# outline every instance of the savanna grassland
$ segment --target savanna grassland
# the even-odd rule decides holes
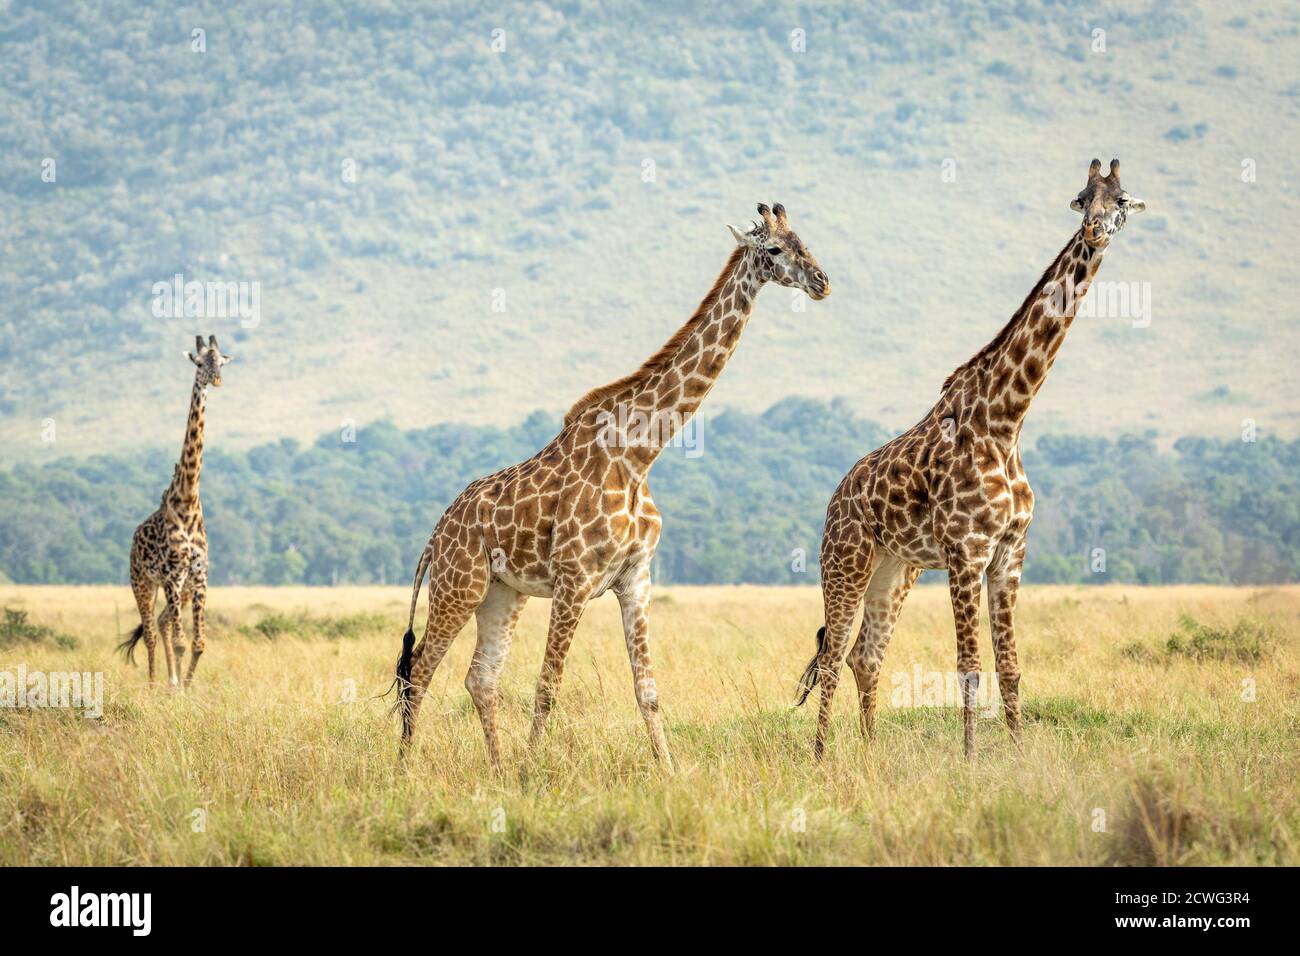
[[[842,681],[828,758],[820,768],[809,757],[815,709],[789,706],[820,615],[816,588],[661,588],[653,605],[657,680],[679,773],[670,779],[656,770],[635,704],[614,600],[592,604],[574,646],[547,741],[530,759],[523,744],[544,641],[547,601],[529,603],[504,675],[501,717],[508,774],[494,778],[463,681],[474,639],[463,633],[432,682],[409,773],[396,770],[396,722],[376,695],[389,685],[409,597],[399,588],[226,588],[210,594],[210,644],[191,694],[149,689],[142,666],[128,667],[111,650],[136,619],[125,587],[0,587],[0,671],[104,671],[104,714],[98,721],[67,710],[0,709],[0,864],[1297,864],[1300,860],[1297,778],[1300,720],[1300,588],[1033,587],[1021,594],[1019,625],[1026,721],[1024,753],[1016,752],[998,718],[980,721],[980,754],[969,767],[961,757],[959,712],[951,707],[896,706],[894,679],[951,669],[954,650],[946,588],[919,588],[903,612],[883,673],[877,740],[866,750],[858,734],[851,675]]]

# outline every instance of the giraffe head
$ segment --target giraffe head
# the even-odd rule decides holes
[[[1071,208],[1083,213],[1082,233],[1085,243],[1096,249],[1105,249],[1111,240],[1122,228],[1128,215],[1144,211],[1146,207],[1145,202],[1129,195],[1120,185],[1120,165],[1118,159],[1112,159],[1106,176],[1101,176],[1101,160],[1093,159],[1089,169],[1087,184],[1071,203]]]
[[[751,255],[755,256],[759,277],[764,281],[774,281],[783,286],[800,288],[814,300],[823,299],[830,294],[830,282],[814,258],[788,224],[785,208],[779,203],[770,208],[764,204],[758,204],[757,208],[763,222],[755,222],[752,229],[746,232],[733,225],[728,226],[739,244],[748,248]]]
[[[221,354],[214,336],[210,335],[206,346],[200,336],[196,336],[195,352],[185,354],[197,368],[196,381],[202,386],[212,385],[219,387],[221,383],[221,369],[230,360],[229,356]]]

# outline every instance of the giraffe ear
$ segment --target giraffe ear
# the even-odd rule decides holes
[[[757,245],[757,238],[744,231],[740,228],[731,224],[727,224],[727,228],[730,230],[738,245],[753,247]]]
[[[196,365],[199,363],[193,354],[189,352],[182,352],[181,354],[192,362]]]
[[[1122,198],[1125,210],[1129,213],[1140,213],[1146,210],[1146,202],[1125,193]]]
[[[1080,212],[1084,211],[1083,203],[1080,197],[1077,197],[1071,201],[1070,208],[1075,211]]]

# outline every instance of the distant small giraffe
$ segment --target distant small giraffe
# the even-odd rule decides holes
[[[1021,716],[1013,618],[1034,498],[1022,467],[1018,445],[1023,421],[1056,356],[1112,238],[1121,230],[1128,214],[1142,211],[1146,205],[1121,189],[1118,159],[1102,177],[1100,160],[1092,160],[1086,185],[1070,205],[1084,215],[1081,229],[1073,235],[1006,326],[981,351],[947,377],[939,401],[918,425],[860,460],[843,479],[829,503],[821,549],[825,625],[818,633],[818,651],[804,673],[801,704],[818,680],[823,685],[814,754],[822,756],[832,705],[856,610],[863,606],[861,629],[848,658],[859,689],[862,733],[871,737],[882,659],[903,602],[922,569],[947,569],[957,634],[957,674],[963,702],[965,754],[973,756],[979,671],[978,618],[981,577],[987,574],[993,643],[1004,712],[1011,736],[1019,743]]]
[[[197,366],[182,452],[158,509],[141,523],[134,533],[130,558],[130,582],[142,621],[119,649],[133,662],[135,646],[143,636],[147,648],[150,683],[155,682],[155,649],[158,633],[162,633],[170,687],[178,686],[184,657],[182,611],[185,604],[192,603],[194,629],[191,659],[184,686],[189,687],[205,645],[204,614],[208,573],[208,549],[199,491],[204,439],[204,416],[207,387],[221,385],[221,369],[231,358],[221,354],[214,336],[210,336],[207,345],[196,335],[196,352],[185,354]],[[167,602],[155,625],[153,614],[158,587],[164,591]]]
[[[588,393],[568,411],[561,432],[531,459],[474,482],[447,508],[433,532],[416,568],[409,623],[397,669],[403,757],[409,747],[419,707],[435,670],[472,613],[477,619],[477,643],[465,682],[482,723],[490,760],[499,771],[501,763],[496,721],[498,683],[517,620],[529,596],[551,597],[549,633],[534,705],[530,745],[537,743],[551,710],[575,629],[588,601],[611,589],[619,600],[637,700],[657,758],[671,771],[672,762],[662,724],[648,646],[651,563],[662,525],[646,481],[651,465],[708,394],[737,346],[761,287],[768,281],[802,289],[815,300],[830,294],[828,279],[787,223],[784,207],[757,206],[763,220],[748,231],[729,226],[738,244],[721,274],[692,317],[634,373]],[[423,639],[416,647],[413,628],[416,604],[426,569],[429,574],[429,611]]]

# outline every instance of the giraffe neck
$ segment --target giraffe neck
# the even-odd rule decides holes
[[[671,351],[664,362],[635,386],[627,398],[608,410],[612,424],[625,442],[625,460],[632,470],[642,475],[688,422],[717,381],[736,348],[753,309],[755,299],[763,283],[757,267],[756,254],[742,248],[735,252],[693,319],[670,343]]]
[[[1104,251],[1092,248],[1083,240],[1081,232],[1076,232],[1042,276],[1008,324],[984,350],[978,387],[988,401],[988,428],[991,436],[1009,445],[1018,442],[1021,427],[1033,399],[1043,384],[1078,310],[1100,266]]]
[[[183,510],[194,507],[198,500],[204,438],[204,418],[207,388],[196,379],[192,392],[184,441],[180,458],[167,498],[173,508]]]

